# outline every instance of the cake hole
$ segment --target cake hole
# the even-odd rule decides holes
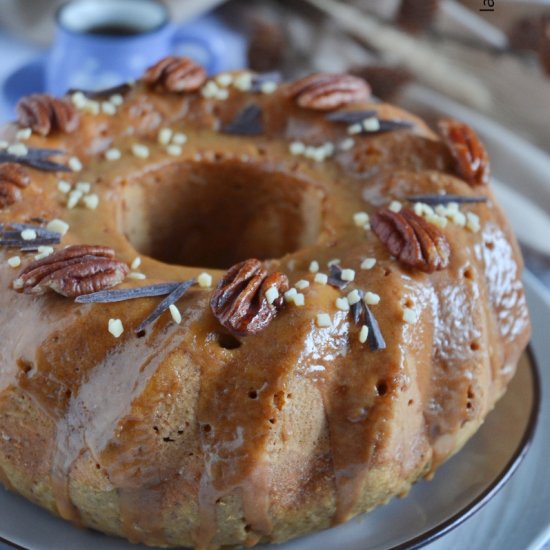
[[[409,399],[408,404],[408,406],[412,406],[414,404],[414,400],[413,399]]]
[[[258,163],[244,162],[237,158],[225,158],[219,162],[199,161],[176,162],[160,171],[153,172],[132,180],[123,188],[118,213],[119,227],[138,252],[166,263],[207,268],[227,268],[247,258],[265,259],[278,258],[315,243],[320,233],[324,193],[312,183],[294,174],[276,170],[266,171]]]
[[[163,440],[165,442],[175,442],[175,439],[173,439],[169,437],[164,437]]]
[[[485,247],[490,250],[494,250],[495,246],[494,242],[490,241],[486,241],[485,243]]]
[[[28,375],[33,371],[34,367],[33,363],[25,360],[24,359],[21,359],[17,360],[17,365],[19,369],[24,373],[22,374]]]
[[[478,342],[476,341],[472,341],[470,344],[470,349],[473,351],[478,351],[480,348],[480,346]]]
[[[101,469],[101,468],[100,464],[96,463],[96,469],[99,469],[97,470]]]
[[[248,396],[250,399],[254,399],[254,400],[258,398],[258,392],[255,390],[251,390],[250,392],[249,390]]]
[[[469,280],[473,280],[474,278],[473,272],[472,268],[468,267],[463,272],[463,277]]]
[[[205,424],[202,429],[203,429],[204,432],[207,433],[211,432],[211,425],[207,424]]]
[[[276,419],[274,418],[270,418],[269,421],[269,423],[274,424],[276,423]]]
[[[388,390],[388,385],[386,381],[384,380],[380,380],[376,385],[376,389],[377,393],[379,396],[383,396],[387,394]]]
[[[242,342],[232,335],[227,333],[218,333],[216,336],[216,340],[219,346],[224,349],[231,350],[238,349],[242,344]]]

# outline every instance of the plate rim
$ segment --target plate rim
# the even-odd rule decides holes
[[[476,497],[469,503],[445,520],[433,527],[409,540],[390,547],[386,550],[416,550],[424,547],[452,531],[478,512],[497,495],[513,476],[522,462],[529,450],[538,426],[541,412],[542,384],[539,366],[531,340],[523,352],[528,354],[530,368],[532,376],[533,402],[525,430],[519,443],[511,457],[501,471],[489,485]]]
[[[507,483],[514,475],[529,450],[538,426],[541,412],[541,397],[542,399],[540,368],[535,354],[533,350],[533,343],[529,342],[524,352],[527,353],[532,377],[533,401],[524,433],[514,452],[502,470],[488,486],[470,502],[448,518],[424,532],[406,541],[388,548],[388,550],[416,550],[422,548],[449,533],[483,508]],[[32,548],[22,546],[0,535],[0,542],[5,544],[17,550],[32,550]]]

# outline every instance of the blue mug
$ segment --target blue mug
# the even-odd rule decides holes
[[[244,66],[246,45],[243,38],[226,27],[212,15],[201,17],[179,29],[172,24],[166,7],[158,0],[75,0],[64,4],[57,12],[57,30],[55,42],[46,61],[46,91],[54,95],[62,95],[69,89],[95,90],[110,87],[140,77],[147,68],[163,57],[175,53],[190,56],[202,64],[210,74]]]

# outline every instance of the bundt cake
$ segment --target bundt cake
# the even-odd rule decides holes
[[[277,76],[240,71],[211,77],[191,59],[168,57],[149,69],[139,81],[103,91],[70,90],[63,99],[34,94],[19,101],[17,122],[3,127],[0,140],[0,478],[6,487],[74,523],[150,545],[209,547],[282,541],[339,523],[407,492],[416,479],[429,476],[474,433],[505,390],[530,333],[518,247],[490,189],[488,154],[472,129],[452,119],[442,120],[436,132],[412,115],[371,97],[367,82],[351,75],[317,73],[291,83],[280,83]]]

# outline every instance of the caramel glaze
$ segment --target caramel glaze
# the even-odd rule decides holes
[[[33,297],[9,289],[16,272],[5,263],[12,251],[0,250],[0,462],[1,482],[70,521],[151,545],[214,547],[221,545],[283,540],[345,520],[407,491],[419,476],[430,475],[473,434],[504,390],[530,334],[529,321],[520,279],[522,265],[516,243],[488,187],[473,188],[453,175],[452,158],[423,122],[391,106],[377,103],[353,107],[377,110],[381,117],[413,120],[415,129],[355,138],[356,145],[319,164],[288,153],[292,140],[318,145],[347,139],[345,126],[326,122],[321,114],[297,108],[280,90],[268,96],[231,90],[228,101],[205,100],[198,94],[175,95],[150,92],[137,84],[114,117],[83,115],[77,134],[30,138],[31,147],[59,147],[82,159],[84,170],[67,179],[91,182],[101,201],[97,210],[66,209],[56,183],[63,175],[34,171],[23,201],[0,212],[0,222],[60,218],[71,224],[62,244],[81,243],[111,245],[128,264],[142,251],[147,283],[193,278],[202,270],[154,260],[170,242],[170,223],[176,226],[181,248],[195,225],[197,259],[201,248],[229,237],[226,263],[266,251],[283,255],[268,262],[268,267],[286,272],[291,280],[313,279],[307,268],[313,259],[323,267],[333,257],[357,271],[351,287],[378,292],[382,302],[372,307],[388,347],[375,353],[357,341],[358,328],[333,304],[341,292],[329,286],[309,285],[305,307],[286,307],[268,329],[258,335],[229,341],[208,308],[210,291],[194,288],[178,304],[184,319],[176,326],[166,314],[139,339],[132,331],[158,301],[145,299],[106,305],[78,305],[55,294]],[[441,190],[462,195],[486,194],[489,202],[466,207],[481,217],[481,232],[474,233],[450,224],[443,230],[453,248],[450,268],[430,275],[409,269],[392,259],[374,234],[353,226],[352,213],[361,210],[371,213],[391,200]],[[253,139],[221,134],[218,130],[250,102],[263,106],[265,134]],[[189,138],[180,157],[169,157],[155,139],[162,125],[185,132]],[[121,318],[126,331],[118,340],[106,331],[108,318]],[[415,325],[402,322],[402,308],[413,304],[420,317]],[[134,158],[129,150],[134,142],[148,144],[150,157]],[[333,327],[320,329],[314,322],[317,312],[331,313]],[[101,154],[111,146],[123,152],[122,159],[107,163]],[[374,269],[358,269],[363,257],[378,258]],[[3,139],[14,139],[15,124],[3,129]],[[262,214],[273,208],[268,227],[262,227]],[[140,286],[144,282],[128,280],[124,286]],[[210,270],[218,279],[224,270]]]

